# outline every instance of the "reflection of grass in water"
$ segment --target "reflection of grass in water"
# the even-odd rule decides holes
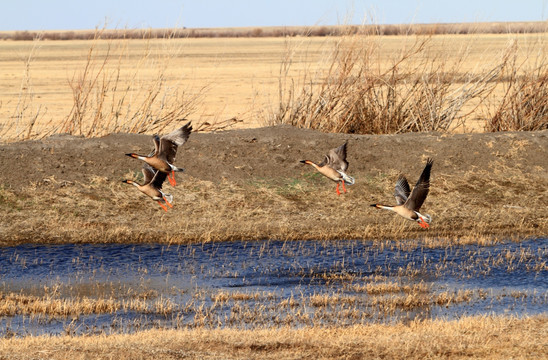
[[[31,292],[5,289],[0,292],[0,315],[5,317],[24,316],[29,320],[29,327],[38,327],[55,319],[74,319],[67,331],[78,334],[89,331],[79,325],[80,317],[92,315],[111,314],[101,321],[114,332],[147,328],[152,326],[183,328],[205,327],[214,328],[226,326],[240,328],[365,325],[372,322],[403,321],[420,318],[429,319],[441,307],[450,308],[455,305],[489,301],[493,303],[513,301],[512,306],[530,303],[542,304],[548,301],[545,294],[512,288],[495,292],[483,289],[438,289],[432,284],[423,280],[425,275],[436,277],[454,273],[456,278],[465,279],[472,276],[489,276],[494,268],[510,273],[518,271],[544,271],[546,264],[546,249],[535,250],[519,246],[493,251],[497,248],[465,248],[447,244],[444,257],[417,262],[409,258],[409,252],[427,248],[422,241],[372,243],[369,254],[352,250],[348,242],[340,242],[333,246],[328,242],[315,242],[313,246],[305,241],[296,243],[286,242],[275,245],[265,241],[247,254],[226,253],[225,265],[242,260],[240,256],[245,257],[246,267],[275,255],[284,257],[286,266],[292,269],[289,276],[301,281],[294,287],[284,291],[267,286],[262,290],[196,287],[181,290],[171,286],[167,280],[178,277],[179,271],[205,277],[221,277],[237,279],[243,276],[239,267],[224,266],[223,259],[213,267],[203,263],[193,263],[192,259],[198,260],[194,247],[184,247],[176,252],[191,261],[175,269],[168,264],[149,264],[139,261],[136,271],[139,281],[129,284],[98,281],[102,273],[109,275],[108,260],[103,259],[74,275],[75,281],[35,289]],[[374,263],[378,256],[385,256],[386,251],[390,253],[390,262],[371,269],[353,269],[352,261],[365,257],[364,262]],[[321,258],[331,256],[339,259],[326,268],[310,266],[300,262],[308,257]],[[32,259],[14,253],[10,260],[23,270],[35,263]],[[208,249],[204,257],[217,258],[223,254],[225,243]],[[261,276],[275,277],[279,275],[274,268],[256,267]],[[72,258],[72,263],[79,266],[87,263],[88,258],[81,253]],[[450,257],[455,254],[465,261],[457,264]],[[396,267],[406,259],[410,260],[409,266]],[[149,281],[157,273],[166,278]],[[56,275],[55,269],[51,268],[51,277]],[[99,275],[93,266],[100,266]]]

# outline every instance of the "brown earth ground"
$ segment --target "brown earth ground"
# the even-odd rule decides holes
[[[6,246],[19,243],[140,242],[180,243],[245,239],[400,239],[407,238],[467,242],[546,236],[548,232],[548,131],[507,133],[366,135],[328,134],[285,126],[277,126],[210,133],[194,133],[179,152],[175,164],[186,169],[183,174],[177,174],[178,184],[174,189],[166,182],[163,189],[174,195],[174,208],[165,213],[154,201],[120,181],[127,178],[141,180],[140,162],[123,155],[130,152],[148,154],[152,145],[150,136],[121,134],[89,139],[60,135],[41,140],[0,145],[0,243]],[[368,206],[376,202],[393,204],[393,188],[398,174],[404,173],[413,187],[428,157],[434,158],[431,192],[421,211],[432,215],[433,221],[429,230],[423,230],[416,224]],[[334,183],[316,173],[312,167],[298,163],[302,158],[320,162],[326,152],[348,140],[349,174],[356,178],[356,184],[348,187],[348,193],[336,196]]]

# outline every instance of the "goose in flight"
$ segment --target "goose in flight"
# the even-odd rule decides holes
[[[430,184],[430,174],[433,163],[433,160],[429,158],[424,169],[421,174],[412,192],[411,191],[407,179],[402,175],[399,176],[395,187],[395,196],[397,205],[393,206],[389,206],[380,204],[373,204],[370,206],[391,211],[409,220],[415,221],[423,228],[428,228],[431,221],[431,216],[427,214],[422,215],[419,211],[425,200],[429,192]]]
[[[175,130],[168,134],[161,137],[154,135],[153,140],[155,148],[152,154],[148,156],[139,155],[134,153],[130,153],[126,155],[143,161],[155,169],[167,175],[168,180],[172,186],[176,186],[175,172],[181,172],[185,170],[177,167],[173,164],[179,146],[182,146],[187,141],[192,130],[192,127],[189,122],[180,128]]]
[[[144,178],[143,184],[139,184],[131,180],[123,180],[122,182],[133,185],[138,188],[139,191],[150,197],[155,201],[167,212],[167,207],[163,204],[167,204],[171,209],[172,207],[173,196],[169,194],[165,194],[162,190],[162,185],[168,175],[164,172],[156,170],[146,163],[144,163],[143,166],[142,171]]]
[[[300,163],[308,164],[314,167],[319,172],[328,178],[336,182],[337,182],[336,193],[340,195],[339,185],[342,183],[343,190],[346,194],[346,189],[345,185],[353,185],[356,180],[345,173],[348,167],[348,162],[346,161],[347,143],[346,141],[344,144],[334,149],[331,149],[320,164],[317,164],[309,160],[301,160]]]

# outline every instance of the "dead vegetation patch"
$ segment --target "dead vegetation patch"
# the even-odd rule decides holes
[[[251,330],[223,329],[210,330],[201,328],[180,330],[150,330],[129,335],[123,334],[106,337],[102,335],[81,337],[66,336],[54,337],[44,336],[6,339],[0,342],[0,356],[11,358],[15,353],[20,357],[47,357],[53,359],[61,359],[85,356],[99,359],[117,357],[121,358],[138,357],[143,359],[172,358],[211,359],[220,357],[229,359],[242,358],[349,358],[385,357],[396,359],[453,358],[484,358],[488,359],[507,358],[543,358],[547,355],[548,321],[544,315],[530,318],[520,319],[508,317],[465,317],[453,321],[433,320],[412,322],[408,324],[383,325],[375,324],[346,327],[307,327],[299,329],[284,328]]]

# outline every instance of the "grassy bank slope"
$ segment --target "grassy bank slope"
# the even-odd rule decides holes
[[[278,239],[395,238],[463,239],[516,238],[548,235],[548,220],[545,211],[548,205],[548,131],[486,134],[414,134],[367,136],[328,134],[285,126],[264,128],[193,134],[178,155],[176,164],[186,168],[174,189],[166,181],[165,190],[175,196],[174,208],[166,213],[150,199],[120,181],[125,178],[140,179],[140,162],[123,155],[128,152],[147,153],[153,145],[149,136],[120,134],[91,139],[63,136],[0,146],[0,219],[0,238],[3,245],[27,242],[169,242],[180,243],[218,240],[274,238]],[[434,158],[431,192],[422,209],[433,216],[432,227],[427,232],[415,224],[369,206],[373,202],[393,203],[393,188],[399,173],[404,173],[413,187],[428,156]],[[357,179],[347,194],[336,196],[334,183],[314,172],[312,168],[299,163],[302,158],[320,162],[326,152],[348,140],[349,174]]]

